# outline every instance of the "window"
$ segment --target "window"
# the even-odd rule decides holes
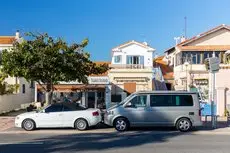
[[[117,55],[119,56],[114,56],[114,63],[121,63],[121,55]]]
[[[215,52],[215,57],[219,57],[220,56],[220,52]]]
[[[58,112],[62,111],[62,105],[60,104],[56,104],[52,105],[45,109],[45,112]]]
[[[25,84],[23,84],[22,87],[22,93],[25,93]]]
[[[127,55],[127,62],[125,63],[130,64],[144,64],[144,56],[133,56]]]
[[[121,102],[122,100],[122,95],[118,94],[116,95],[111,95],[111,101],[114,102]]]
[[[214,52],[204,52],[204,60],[207,58],[211,58],[212,57],[212,53]]]
[[[134,97],[131,101],[130,100],[131,106],[138,107],[146,107],[147,96],[145,95],[142,95]]]
[[[197,58],[196,53],[192,53],[192,64],[197,64]]]
[[[63,111],[75,111],[80,110],[84,110],[87,109],[82,106],[78,104],[73,103],[71,104],[63,104]]]
[[[150,106],[153,107],[168,107],[172,106],[170,107],[181,106],[193,106],[193,99],[191,95],[151,95],[150,98]]]
[[[197,53],[197,63],[195,64],[201,64],[201,53],[199,53],[201,52]]]

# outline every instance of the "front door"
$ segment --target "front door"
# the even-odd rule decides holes
[[[130,100],[129,104],[128,102],[124,109],[124,113],[125,117],[127,117],[130,122],[130,123],[132,126],[139,125],[146,125],[148,121],[147,107],[147,95],[138,95],[136,96]]]
[[[38,127],[61,127],[63,126],[62,121],[63,123],[63,118],[62,105],[60,104],[55,104],[50,106],[45,109],[45,112],[38,113],[36,117],[36,123]]]

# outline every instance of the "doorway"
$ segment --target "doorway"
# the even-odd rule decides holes
[[[88,100],[87,98],[88,102],[88,108],[95,108],[95,92],[88,92]]]

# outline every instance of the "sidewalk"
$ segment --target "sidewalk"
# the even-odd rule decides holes
[[[5,131],[9,129],[14,128],[14,123],[15,117],[3,116],[1,116],[0,119],[0,132],[3,131]]]

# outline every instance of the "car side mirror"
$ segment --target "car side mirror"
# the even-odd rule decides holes
[[[39,112],[41,113],[45,113],[45,109],[44,109]]]

